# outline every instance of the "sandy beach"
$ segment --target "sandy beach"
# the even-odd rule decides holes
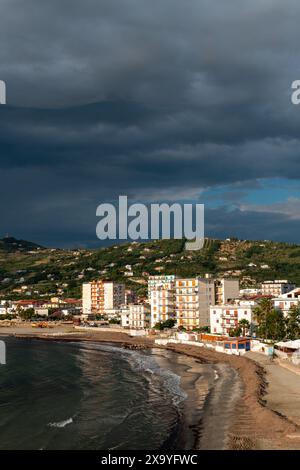
[[[254,355],[250,353],[249,357],[237,357],[194,346],[177,344],[170,344],[166,348],[180,354],[191,356],[204,363],[230,366],[240,376],[242,387],[242,391],[234,403],[234,413],[228,424],[226,449],[300,449],[300,376],[288,370],[273,362],[271,364],[261,355]],[[132,337],[123,332],[74,330],[71,325],[59,325],[50,329],[33,328],[29,325],[23,324],[17,327],[1,327],[0,336],[11,336],[25,338],[34,338],[46,341],[84,341],[117,343],[124,346],[152,348],[157,347],[154,343],[154,339],[142,337]],[[229,382],[226,392],[231,390]]]

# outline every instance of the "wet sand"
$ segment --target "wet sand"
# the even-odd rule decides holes
[[[286,394],[286,386],[282,372],[275,368],[273,374],[267,376],[265,366],[250,358],[233,356],[201,347],[178,344],[170,344],[165,348],[178,353],[194,357],[202,363],[215,364],[224,378],[222,387],[220,382],[221,391],[218,393],[219,384],[216,383],[212,390],[216,391],[208,397],[207,408],[207,413],[198,424],[198,431],[202,427],[208,429],[211,425],[211,430],[207,435],[212,432],[217,433],[218,423],[213,424],[215,410],[223,412],[222,427],[226,427],[226,440],[221,440],[225,432],[220,432],[219,441],[216,435],[216,448],[221,448],[241,450],[248,449],[300,449],[300,427],[297,420],[290,418],[296,415],[290,410],[289,414],[286,413],[287,409],[278,409],[277,397]],[[154,339],[147,337],[130,337],[127,333],[106,331],[89,331],[75,330],[68,326],[60,326],[55,329],[34,329],[24,324],[22,328],[0,328],[0,336],[11,335],[17,337],[25,337],[37,338],[42,340],[73,341],[114,342],[129,347],[142,347],[149,348],[158,347],[154,343]],[[203,435],[198,446],[202,448],[210,448],[206,439]],[[297,400],[289,403],[291,409],[299,407],[299,398],[297,394]]]
[[[167,349],[193,356],[204,362],[219,364],[227,364],[233,368],[239,375],[242,381],[243,391],[241,398],[238,399],[235,405],[235,416],[228,430],[227,449],[245,450],[250,449],[300,449],[300,428],[296,423],[289,420],[284,416],[279,415],[267,406],[266,395],[268,389],[268,385],[266,377],[266,372],[263,366],[249,358],[233,356],[207,349],[194,346],[175,344],[177,345],[169,345]],[[281,382],[280,394],[285,394],[285,383]]]
[[[169,370],[180,376],[180,386],[187,396],[180,404],[181,416],[177,439],[177,449],[184,450],[196,449],[201,450],[221,450],[227,448],[228,432],[230,425],[233,421],[235,413],[235,404],[242,394],[242,383],[238,374],[235,370],[226,364],[210,364],[202,363],[193,357],[161,349],[153,348],[152,355],[158,363],[161,368]]]

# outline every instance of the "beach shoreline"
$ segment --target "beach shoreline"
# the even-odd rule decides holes
[[[38,331],[27,328],[0,328],[0,337],[8,336],[25,339],[36,339],[46,341],[57,341],[114,343],[124,347],[140,349],[156,348],[164,349],[195,358],[202,363],[221,365],[226,364],[236,371],[242,382],[243,391],[240,397],[236,400],[231,421],[228,430],[226,449],[240,450],[261,449],[300,449],[300,426],[274,410],[269,408],[265,399],[268,387],[268,381],[265,368],[256,361],[245,357],[239,357],[218,352],[206,348],[183,344],[169,344],[165,346],[159,346],[154,343],[154,339],[147,337],[133,337],[123,332],[100,331],[102,332],[62,329],[58,331],[44,330]]]

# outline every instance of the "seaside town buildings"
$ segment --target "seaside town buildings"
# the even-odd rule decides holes
[[[35,316],[48,317],[51,312],[56,310],[62,313],[62,315],[80,315],[82,312],[82,303],[81,299],[52,297],[48,300],[24,299],[23,300],[9,301],[2,300],[0,303],[0,315],[4,315],[8,314],[13,315],[17,314],[22,311],[33,309]]]
[[[209,326],[212,334],[225,335],[238,326],[240,321],[244,319],[248,321],[251,328],[255,324],[253,312],[258,300],[258,293],[261,293],[260,297],[271,297],[274,307],[282,310],[286,316],[291,307],[299,304],[300,298],[300,288],[295,288],[295,285],[287,280],[276,280],[263,282],[260,288],[252,288],[239,290],[239,279],[230,277],[216,278],[209,274],[190,278],[181,278],[174,274],[166,275],[161,274],[148,276],[148,298],[139,296],[131,289],[125,289],[125,284],[113,281],[100,279],[82,284],[82,299],[64,299],[58,296],[52,297],[48,300],[33,300],[27,299],[15,301],[0,301],[0,316],[8,314],[15,314],[22,310],[33,309],[36,316],[47,317],[56,309],[64,315],[82,315],[86,318],[96,315],[105,315],[105,321],[113,320],[120,321],[122,327],[142,330],[152,328],[158,323],[171,319],[175,319],[175,326],[189,331]]]
[[[178,278],[174,275],[166,276],[150,276],[148,283],[148,296],[151,307],[151,327],[159,322],[163,322],[169,319],[175,319],[177,325],[188,329],[209,325],[209,306],[215,304],[224,303],[239,296],[239,283],[238,279],[213,279],[211,275],[207,274],[203,277],[199,277],[187,279],[182,278]]]

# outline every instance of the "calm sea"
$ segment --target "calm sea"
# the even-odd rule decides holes
[[[7,366],[0,366],[0,449],[155,449],[176,445],[177,430],[180,422],[180,404],[185,397],[185,393],[180,386],[180,376],[160,366],[151,352],[140,352],[123,350],[114,346],[85,343],[66,343],[13,339],[5,339],[7,346]]]

